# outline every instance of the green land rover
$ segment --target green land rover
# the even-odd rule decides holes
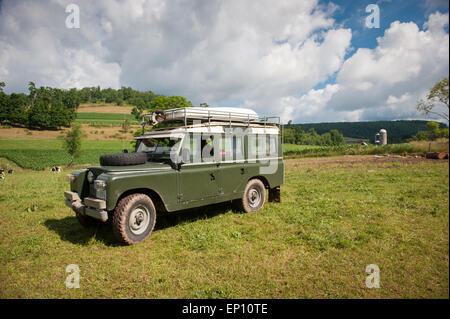
[[[152,233],[158,213],[171,212],[229,201],[245,212],[256,211],[264,206],[267,191],[269,201],[280,202],[280,186],[284,180],[284,164],[282,156],[281,128],[279,118],[260,118],[253,110],[237,108],[202,108],[194,107],[158,111],[144,116],[142,135],[136,138],[135,152],[114,154],[105,154],[100,157],[100,166],[94,166],[72,172],[66,177],[70,183],[70,191],[65,191],[66,205],[74,210],[78,221],[84,226],[89,226],[98,221],[111,221],[113,232],[119,241],[128,244],[134,244],[144,240]],[[151,130],[145,131],[145,125],[150,123],[154,125]]]

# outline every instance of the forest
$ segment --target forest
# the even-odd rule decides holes
[[[388,133],[388,143],[400,143],[405,142],[420,131],[427,131],[427,123],[430,121],[416,120],[396,120],[394,121],[375,121],[353,122],[316,123],[300,124],[289,124],[285,126],[286,129],[299,128],[305,131],[309,131],[312,129],[318,134],[323,134],[332,130],[336,130],[346,137],[361,139],[367,139],[372,143],[374,142],[375,134],[381,129],[386,129]],[[448,126],[439,122],[440,128],[444,128]]]
[[[192,103],[185,98],[180,96],[166,96],[148,91],[141,92],[128,87],[123,87],[117,90],[111,88],[101,89],[100,86],[94,87],[63,89],[48,87],[42,87],[37,88],[33,82],[29,82],[28,94],[22,93],[15,93],[7,94],[2,90],[5,86],[5,82],[0,82],[0,124],[5,125],[17,125],[37,129],[57,129],[61,127],[69,127],[76,117],[76,110],[80,104],[91,103],[113,103],[117,105],[130,105],[134,106],[132,113],[139,120],[144,110],[151,110],[156,108],[163,109],[192,106]]]

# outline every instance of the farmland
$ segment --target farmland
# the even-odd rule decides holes
[[[88,112],[84,113],[82,112],[78,112],[76,122],[85,124],[100,123],[117,124],[121,124],[124,120],[128,120],[131,124],[139,124],[139,121],[136,120],[133,115],[129,114],[107,113],[98,113]]]
[[[18,170],[0,183],[0,210],[2,214],[0,226],[0,297],[6,298],[309,298],[448,298],[449,178],[448,161],[436,161],[419,158],[401,158],[365,156],[334,157],[293,159],[286,161],[286,182],[282,187],[282,203],[267,203],[261,211],[248,214],[237,213],[224,204],[158,217],[155,231],[147,241],[135,246],[121,246],[114,240],[108,224],[85,230],[79,225],[70,209],[64,206],[62,193],[67,187],[63,174],[53,174],[48,171]],[[68,264],[78,264],[81,272],[80,289],[66,289],[64,282],[67,275],[65,271]],[[365,267],[376,263],[380,269],[380,289],[368,289],[365,285]],[[6,164],[6,160],[0,158],[0,164]]]
[[[69,161],[69,155],[63,150],[62,145],[63,141],[54,139],[0,139],[0,156],[8,159],[16,163],[23,168],[38,170],[57,165],[66,165]],[[120,152],[124,149],[132,149],[130,142],[123,140],[104,140],[100,141],[90,140],[84,140],[82,144],[83,151],[81,157],[75,160],[73,164],[98,164],[99,156],[106,153],[115,153]]]
[[[428,142],[396,144],[381,147],[353,145],[335,147],[283,144],[286,163],[285,183],[281,189],[282,203],[267,203],[259,212],[244,214],[233,211],[227,203],[176,213],[158,216],[155,231],[145,242],[134,246],[120,246],[114,238],[108,223],[89,229],[81,228],[69,207],[65,207],[62,194],[67,188],[64,175],[73,169],[65,167],[70,158],[62,148],[62,131],[30,131],[20,128],[0,128],[0,168],[11,167],[16,171],[0,182],[0,298],[448,298],[449,260],[449,179],[448,161],[426,160],[420,156],[429,148]],[[75,169],[98,163],[100,154],[120,152],[124,148],[131,149],[131,132],[120,133],[120,124],[94,121],[115,121],[124,115],[119,107],[105,106],[103,115],[80,115],[88,122],[82,125],[86,137],[83,141],[81,157],[75,160]],[[70,264],[78,264],[81,272],[80,289],[67,289],[65,285],[66,268]],[[366,268],[371,263],[380,267],[380,289],[369,289],[365,286]],[[433,142],[432,150],[448,150],[448,140]],[[48,166],[63,165],[63,174],[50,173]],[[78,114],[92,113],[88,106]]]
[[[69,161],[69,155],[62,149],[62,139],[6,138],[0,138],[0,156],[8,159],[14,162],[23,168],[40,170],[57,165],[66,165]],[[412,154],[418,154],[422,155],[427,149],[428,145],[424,143],[412,144],[400,144],[386,145],[381,147],[353,145],[334,146],[318,146],[283,144],[284,155],[288,157],[318,157],[344,155],[365,155],[386,154],[386,153],[403,155]],[[107,153],[115,153],[120,152],[124,149],[132,150],[131,140],[131,133],[127,136],[116,133],[112,135],[112,139],[105,139],[103,134],[96,134],[92,131],[91,136],[99,138],[98,140],[87,139],[83,141],[82,146],[83,151],[81,157],[75,160],[74,164],[98,164],[98,159],[100,155]],[[448,151],[448,141],[434,143],[433,150],[437,150]],[[94,130],[101,132],[104,128]],[[118,128],[112,128],[112,130],[118,131]],[[117,135],[122,138],[119,141]]]

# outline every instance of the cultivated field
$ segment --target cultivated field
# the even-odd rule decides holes
[[[0,181],[0,298],[11,298],[240,298],[449,298],[449,162],[410,157],[341,156],[316,159],[312,158],[286,160],[286,183],[282,187],[282,203],[267,203],[261,211],[245,214],[234,212],[226,204],[158,217],[155,231],[145,242],[134,246],[121,246],[113,239],[108,223],[92,229],[84,229],[78,223],[70,209],[64,206],[63,190],[68,189],[63,177],[69,170],[56,174],[46,171],[19,170]],[[67,289],[65,285],[66,267],[70,264],[77,264],[81,270],[80,289]],[[370,289],[365,286],[366,268],[371,263],[380,267],[380,289]],[[0,165],[6,165],[5,159],[0,159]]]
[[[128,105],[118,106],[114,104],[110,103],[101,103],[99,104],[81,104],[78,109],[78,112],[87,113],[105,113],[126,114],[130,114],[133,107]]]
[[[70,157],[62,146],[64,141],[53,139],[23,139],[0,139],[0,156],[10,160],[19,165],[19,167],[37,170],[42,170],[57,165],[68,165]],[[120,153],[124,149],[132,150],[133,148],[129,140],[121,139],[123,140],[103,140],[99,141],[91,140],[84,140],[82,143],[82,153],[80,157],[74,160],[74,164],[93,164],[98,165],[100,155],[110,153]]]

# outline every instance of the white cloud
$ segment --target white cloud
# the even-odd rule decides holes
[[[327,6],[318,5],[318,0],[300,1],[247,1],[229,0],[165,1],[161,0],[79,1],[81,29],[67,29],[65,8],[71,0],[20,1],[2,1],[0,17],[0,79],[7,83],[6,91],[26,91],[28,81],[33,81],[38,85],[65,87],[99,86],[116,88],[123,85],[170,95],[183,95],[196,104],[206,102],[212,105],[240,104],[252,107],[261,113],[279,114],[296,122],[314,121],[353,120],[394,116],[413,116],[414,100],[448,71],[448,35],[443,28],[448,22],[448,15],[437,14],[431,15],[421,31],[416,24],[394,22],[379,40],[376,49],[360,49],[348,59],[343,59],[350,48],[352,31],[335,23],[332,16],[337,7],[334,3]],[[318,83],[322,83],[337,73],[337,82],[319,90],[313,89]]]
[[[2,55],[1,77],[6,79],[9,90],[25,90],[27,81],[34,80],[38,84],[68,87],[99,84],[104,87],[109,86],[129,85],[139,89],[151,89],[160,93],[185,95],[196,103],[207,101],[210,105],[248,100],[267,101],[295,94],[309,89],[338,70],[342,63],[346,49],[350,46],[351,30],[333,27],[335,22],[330,16],[336,6],[318,6],[317,1],[272,1],[268,0],[255,2],[234,0],[226,1],[114,1],[79,2],[81,29],[66,29],[64,23],[66,17],[65,8],[69,1],[55,0],[44,3],[3,1],[0,37],[0,48]],[[264,102],[260,107],[275,107]]]
[[[444,77],[448,76],[449,62],[449,35],[443,30],[448,23],[448,14],[435,13],[430,15],[422,31],[414,22],[407,23],[393,22],[382,38],[378,38],[378,46],[374,49],[359,48],[355,54],[346,60],[338,73],[336,81],[338,88],[326,103],[328,112],[337,113],[359,114],[356,120],[418,118],[422,116],[416,111],[416,101],[425,95],[427,90]],[[291,116],[298,121],[309,121],[309,117],[304,118],[299,111]],[[306,94],[312,96],[316,92],[312,90]],[[350,120],[346,116],[344,120]]]

